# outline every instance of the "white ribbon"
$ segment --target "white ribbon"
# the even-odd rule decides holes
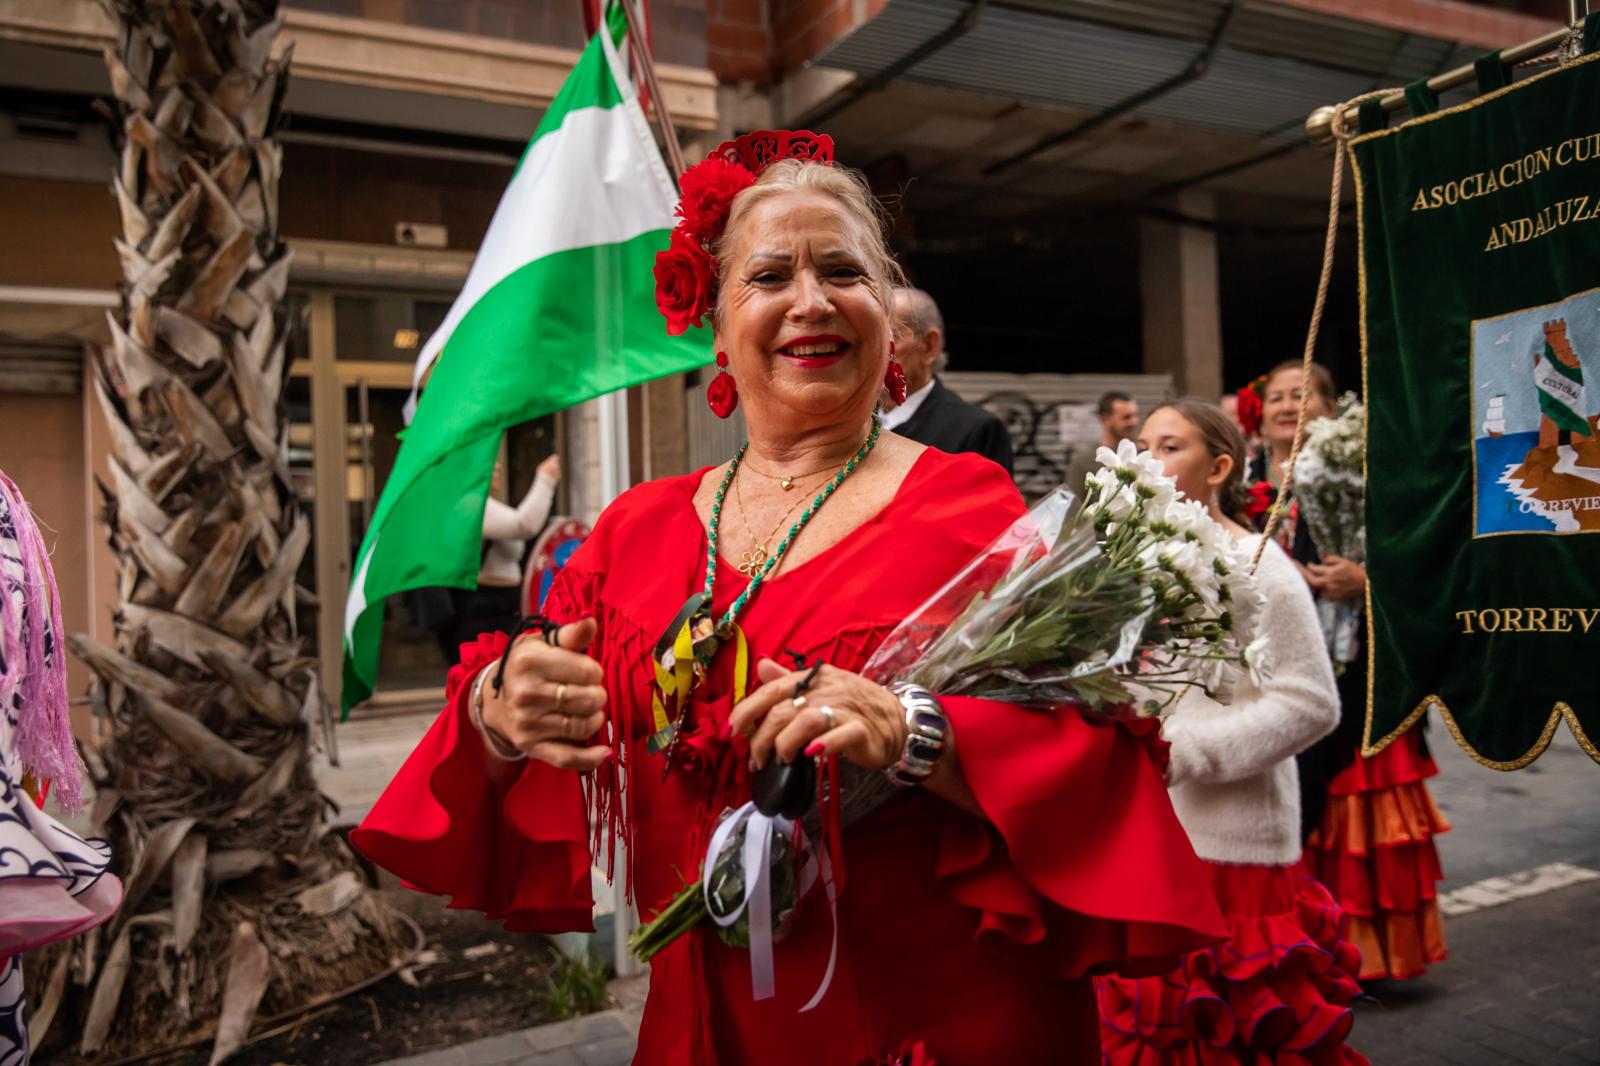
[[[704,862],[703,889],[711,919],[721,927],[733,926],[748,909],[753,1000],[761,1001],[775,996],[771,863],[773,833],[788,834],[795,831],[794,823],[783,817],[767,817],[749,802],[723,818],[709,842]],[[717,859],[730,838],[742,826],[746,827],[741,856],[745,893],[738,906],[726,915],[718,915],[713,905],[712,882]],[[828,965],[819,988],[800,1012],[809,1011],[819,1004],[832,982],[837,956],[837,915],[836,888],[831,873],[822,880],[829,906],[832,933]],[[817,881],[820,866],[815,856],[808,855],[800,870],[795,906]],[[804,850],[804,834],[801,830],[798,846]]]

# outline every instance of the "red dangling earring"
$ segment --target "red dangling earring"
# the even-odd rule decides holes
[[[728,365],[728,355],[724,352],[718,352],[716,356],[716,365],[721,369],[708,387],[707,394],[708,405],[714,414],[721,419],[728,419],[738,406],[738,394],[735,380],[725,369]]]
[[[893,347],[891,343],[891,356],[885,376],[885,384],[890,396],[897,406],[905,403],[907,396],[907,381],[900,363],[892,359]]]

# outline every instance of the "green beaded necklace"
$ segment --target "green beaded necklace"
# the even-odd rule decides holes
[[[741,661],[736,668],[736,675],[747,669],[745,645],[736,621],[766,579],[775,571],[798,536],[821,507],[873,450],[881,432],[881,419],[875,411],[869,435],[852,458],[822,489],[793,525],[743,591],[715,623],[711,617],[718,560],[718,533],[723,502],[749,446],[747,441],[735,455],[714,496],[707,536],[706,576],[703,589],[689,598],[655,648],[656,694],[652,702],[655,730],[646,745],[651,752],[666,751],[669,766],[688,711],[690,690],[705,676],[717,651],[731,639],[738,643]],[[736,676],[734,697],[742,698],[744,677]],[[677,714],[673,721],[666,718],[667,707],[675,703]]]
[[[730,635],[735,621],[761,584],[777,567],[791,545],[821,506],[872,451],[880,434],[881,422],[875,411],[870,433],[856,453],[822,489],[810,505],[801,514],[760,570],[752,578],[746,589],[729,608],[715,627],[716,634],[724,640]],[[718,558],[718,530],[722,505],[748,447],[747,441],[735,455],[715,495],[709,524],[707,566],[704,593],[707,609],[712,602]]]

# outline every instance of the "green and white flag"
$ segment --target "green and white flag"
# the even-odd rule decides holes
[[[1540,411],[1552,420],[1559,429],[1586,434],[1591,430],[1584,409],[1584,383],[1581,365],[1570,367],[1560,361],[1552,345],[1547,341],[1541,358],[1537,362],[1535,375]]]
[[[667,246],[677,196],[617,49],[627,23],[617,7],[589,44],[530,141],[491,222],[461,294],[419,358],[417,380],[433,367],[359,550],[344,616],[343,711],[370,695],[376,677],[385,599],[408,589],[432,586],[473,587],[477,580],[485,499],[502,434],[509,427],[640,382],[702,366],[711,360],[709,330],[669,338],[654,299],[653,257]]]

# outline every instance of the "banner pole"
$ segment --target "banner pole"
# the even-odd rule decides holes
[[[685,169],[683,152],[662,91],[644,35],[643,21],[634,5],[634,0],[617,0],[628,22],[630,48],[644,78],[658,126],[662,134],[674,183]]]
[[[1513,66],[1544,55],[1562,47],[1573,37],[1572,25],[1566,25],[1525,43],[1502,50],[1500,59],[1508,66]],[[1327,146],[1333,142],[1332,120],[1336,107],[1324,106],[1313,111],[1305,121],[1306,135],[1313,144]],[[1475,80],[1476,72],[1475,64],[1469,63],[1429,79],[1426,85],[1437,94]],[[1405,105],[1406,97],[1402,88],[1382,97],[1380,102],[1385,111],[1396,111]],[[1567,0],[1581,33],[1581,24],[1586,16],[1587,3],[1583,0]],[[1352,108],[1345,116],[1345,126],[1354,127],[1359,116]]]

